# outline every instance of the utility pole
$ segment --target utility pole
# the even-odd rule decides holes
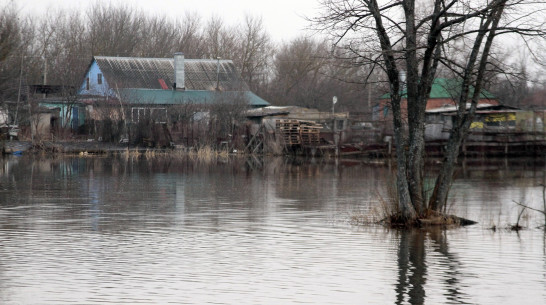
[[[43,93],[42,97],[45,98],[47,97],[47,94],[45,93],[47,89],[45,88],[47,84],[47,76],[48,70],[47,72],[48,67],[47,62],[47,58],[48,57],[44,56],[44,65],[43,70],[44,68],[43,79]]]
[[[220,61],[221,57],[217,57],[217,75],[216,90],[219,91],[219,81],[220,65]]]
[[[335,111],[335,105],[337,102],[338,101],[337,96],[334,96],[332,100],[332,113],[333,127],[332,132],[333,130],[333,136],[335,148],[335,153],[336,159],[339,155],[339,136],[337,132],[336,124]]]
[[[23,66],[24,56],[25,55],[21,54],[20,74],[19,75],[19,84],[16,107],[15,120],[16,121],[12,122],[11,128],[10,128],[8,133],[10,137],[10,140],[12,140],[14,136],[18,136],[19,129],[18,126],[18,113],[19,105],[21,97],[22,77],[23,73]],[[31,134],[32,136],[32,131]]]

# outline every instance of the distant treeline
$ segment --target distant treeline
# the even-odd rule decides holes
[[[64,85],[74,91],[80,87],[86,69],[93,55],[141,57],[172,57],[175,52],[183,52],[186,58],[219,58],[232,59],[251,89],[274,105],[295,105],[330,110],[333,95],[340,101],[335,107],[341,111],[369,112],[376,98],[389,90],[381,71],[360,65],[357,59],[345,56],[341,49],[335,49],[327,39],[303,36],[281,43],[272,40],[260,17],[247,16],[238,24],[226,24],[219,16],[205,20],[196,14],[187,14],[174,19],[161,15],[152,15],[133,7],[121,4],[102,4],[97,2],[84,12],[68,10],[51,10],[40,16],[21,15],[14,1],[0,8],[0,101],[15,100],[18,93],[20,78],[23,85],[39,84]],[[528,77],[523,66],[520,73],[491,79],[489,89],[507,104],[518,105],[534,90],[540,90],[542,86],[528,87]]]

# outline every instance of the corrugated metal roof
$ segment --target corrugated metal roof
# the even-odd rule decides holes
[[[246,117],[260,117],[273,116],[284,115],[288,118],[296,119],[301,120],[319,120],[332,119],[332,117],[341,118],[348,118],[348,112],[336,112],[334,115],[330,112],[322,112],[317,109],[301,107],[297,106],[270,106],[256,109],[251,109],[246,111]]]
[[[238,99],[243,100],[253,107],[261,107],[268,106],[269,103],[250,91],[216,91],[194,90],[187,90],[183,91],[171,90],[145,89],[118,89],[119,95],[122,102],[130,103],[136,105],[166,105],[187,104],[191,103],[196,104],[211,104],[220,100],[233,101]]]
[[[131,88],[154,89],[162,89],[161,79],[171,88],[174,82],[174,58],[153,58],[119,57],[95,56],[94,59],[100,68],[104,76],[111,88]],[[184,59],[185,79],[185,88],[188,90],[215,90],[218,82],[219,89],[228,91],[237,90],[248,90],[247,86],[240,76],[231,60],[197,59]]]
[[[510,112],[519,111],[519,108],[503,105],[488,104],[484,103],[485,104],[476,104],[476,113],[503,112]],[[458,106],[447,106],[443,107],[433,109],[427,110],[426,109],[426,113],[430,114],[431,113],[454,113],[458,110]],[[470,109],[472,103],[466,103],[466,109]]]

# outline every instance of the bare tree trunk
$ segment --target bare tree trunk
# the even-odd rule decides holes
[[[394,123],[394,131],[395,147],[397,158],[397,171],[396,182],[398,194],[398,207],[401,217],[406,220],[411,220],[416,218],[416,212],[413,205],[408,184],[406,163],[405,140],[401,117],[400,100],[400,95],[399,97],[391,99],[391,105],[393,109]]]
[[[413,0],[390,1],[384,2],[379,6],[377,0],[320,0],[325,10],[324,15],[313,19],[318,30],[331,33],[335,40],[334,44],[354,53],[360,65],[378,66],[387,74],[390,87],[391,106],[393,110],[394,135],[398,165],[397,180],[399,207],[402,217],[408,219],[425,216],[431,211],[439,211],[445,206],[460,146],[468,131],[481,93],[487,62],[493,39],[496,34],[512,33],[527,37],[545,37],[543,15],[538,16],[537,3],[527,3],[520,1],[495,0],[483,2],[448,0],[434,0],[432,6]],[[442,170],[438,177],[432,196],[427,205],[424,182],[425,164],[425,124],[426,108],[437,69],[440,65],[457,76],[455,81],[462,80],[456,91],[450,92],[457,101],[458,108]],[[406,95],[408,127],[406,131],[402,117],[400,85],[397,66],[404,62],[408,77]],[[498,26],[505,6],[511,10],[503,25]],[[469,99],[472,106],[467,110]]]
[[[383,57],[386,63],[386,69],[391,87],[391,106],[393,110],[393,117],[394,135],[397,160],[397,181],[396,181],[398,193],[398,208],[402,219],[409,220],[416,219],[416,212],[412,203],[408,184],[406,164],[406,156],[405,147],[406,141],[404,136],[405,132],[402,123],[400,87],[398,72],[393,54],[392,45],[386,30],[383,25],[381,13],[376,0],[372,0],[369,5],[370,11],[373,15],[376,26],[376,31],[380,41],[381,47],[383,51]]]
[[[482,25],[481,30],[476,39],[474,45],[471,55],[469,59],[459,98],[459,104],[458,115],[451,131],[446,153],[442,168],[437,178],[434,190],[429,202],[429,210],[440,211],[446,204],[449,191],[453,180],[453,176],[457,158],[459,154],[460,147],[469,130],[479,100],[490,49],[496,33],[496,31],[504,9],[505,0],[492,10],[486,21]],[[487,39],[480,60],[470,109],[466,110],[466,104],[469,91],[473,68],[477,60],[482,42],[487,34]]]
[[[409,131],[408,170],[407,177],[412,204],[418,215],[422,215],[425,210],[424,188],[423,179],[424,175],[423,171],[424,167],[424,151],[425,145],[424,141],[425,115],[426,99],[422,99],[419,95],[419,63],[417,57],[417,37],[415,21],[415,0],[408,0],[403,2],[406,24],[406,50],[407,84],[408,121]]]

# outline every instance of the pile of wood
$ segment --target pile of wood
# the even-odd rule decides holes
[[[302,143],[302,145],[318,145],[320,142],[320,129],[322,129],[322,125],[319,124],[311,121],[300,121],[300,132]]]
[[[282,135],[285,145],[301,145],[300,129],[300,125],[298,120],[278,119],[280,120],[276,120],[276,130]]]
[[[321,125],[312,121],[307,121],[283,119],[277,119],[276,122],[276,130],[282,135],[285,145],[318,145],[320,142],[320,130],[322,127]]]

